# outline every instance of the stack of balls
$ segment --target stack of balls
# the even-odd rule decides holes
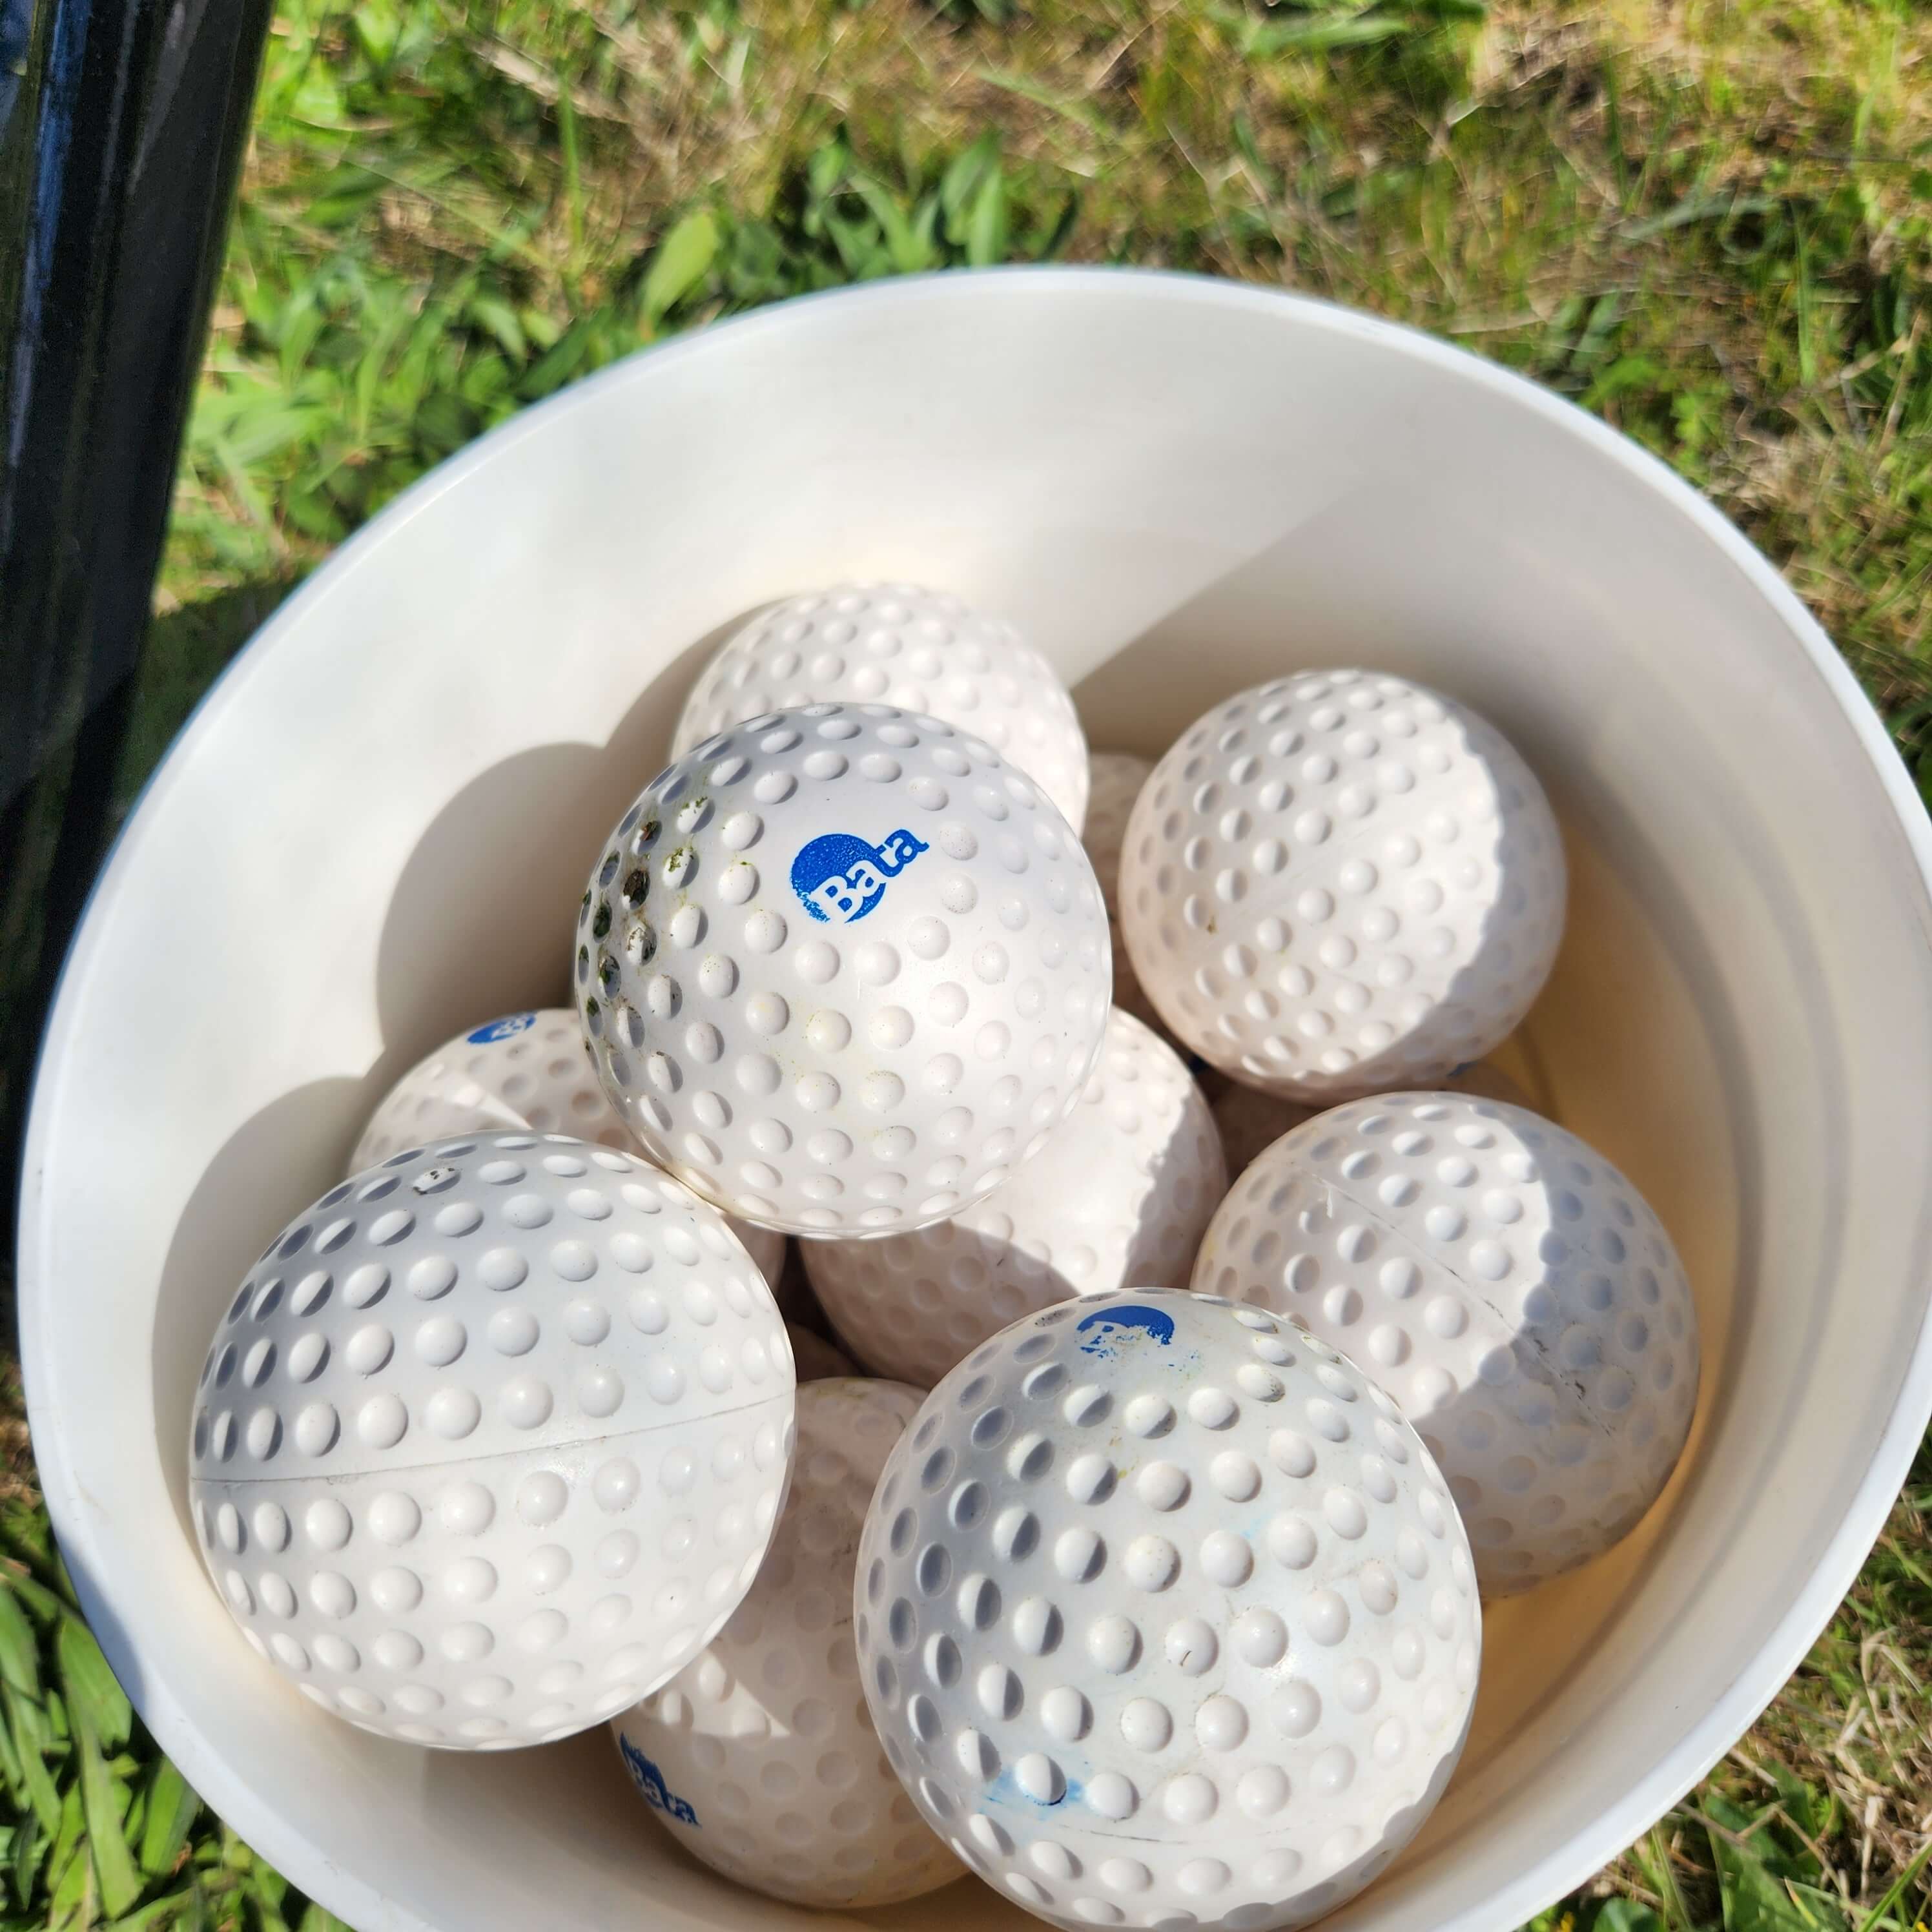
[[[1629,1183],[1487,1061],[1536,1000],[1562,938],[1566,878],[1558,829],[1538,778],[1498,731],[1448,697],[1373,672],[1301,671],[1228,698],[1155,762],[1088,750],[1066,688],[1013,628],[926,590],[840,588],[770,610],[718,652],[680,721],[673,755],[594,854],[569,950],[572,1005],[474,1024],[405,1076],[372,1116],[344,1180],[269,1244],[218,1326],[194,1408],[194,1514],[210,1573],[248,1642],[318,1705],[370,1731],[426,1746],[488,1750],[544,1744],[607,1723],[636,1790],[681,1846],[738,1882],[802,1904],[856,1909],[912,1898],[970,1874],[1054,1924],[1260,1928],[1305,1922],[1369,1883],[1418,1828],[1453,1773],[1478,1691],[1480,1598],[1526,1589],[1603,1552],[1656,1502],[1687,1438],[1700,1372],[1692,1298],[1666,1231]]]

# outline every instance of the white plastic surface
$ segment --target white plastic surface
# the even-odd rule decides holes
[[[638,1143],[603,1092],[588,1055],[574,1009],[562,1007],[506,1015],[459,1032],[410,1070],[376,1106],[347,1166],[352,1174],[426,1141],[496,1129],[566,1132],[581,1139],[636,1153]],[[776,1291],[784,1264],[785,1238],[728,1216],[732,1230]]]
[[[1108,917],[1113,964],[1113,1003],[1166,1036],[1168,1030],[1141,987],[1126,950],[1119,916],[1118,880],[1121,854],[1132,805],[1154,768],[1150,761],[1130,754],[1096,752],[1089,760],[1090,788],[1082,841],[1095,868]]]
[[[1561,836],[1541,785],[1516,750],[1484,718],[1428,688],[1383,673],[1346,669],[1298,673],[1226,700],[1191,725],[1163,758],[1136,802],[1121,857],[1118,890],[1122,932],[1142,986],[1178,1040],[1231,1076],[1315,1106],[1366,1092],[1431,1086],[1506,1038],[1543,988],[1562,938],[1567,886]]]
[[[656,778],[610,832],[578,914],[575,974],[586,1037],[605,1090],[650,1155],[734,1214],[784,1232],[877,1237],[952,1215],[999,1186],[1075,1106],[1103,1038],[1110,973],[1105,914],[1090,865],[1066,821],[1031,781],[981,741],[938,719],[877,704],[829,703],[764,715],[702,742]]]
[[[1442,1477],[1392,1400],[1328,1346],[1262,1310],[1180,1292],[1138,1288],[1073,1300],[1009,1326],[935,1387],[885,1468],[859,1542],[856,1642],[862,1683],[888,1753],[928,1820],[976,1871],[1057,1925],[1198,1926],[1202,1932],[1254,1932],[1307,1922],[1368,1883],[1416,1831],[1445,1786],[1463,1744],[1478,1679],[1481,1621],[1468,1541]]]
[[[1716,514],[1629,442],[1503,370],[1413,334],[1283,294],[1187,278],[1054,268],[879,284],[711,327],[590,380],[488,437],[396,506],[309,580],[217,686],[136,809],[98,887],[52,1012],[24,1164],[19,1300],[38,1467],[77,1588],[117,1672],[194,1787],[296,1883],[366,1932],[520,1932],[558,1920],[671,1932],[825,1932],[827,1920],[748,1897],[653,1842],[601,1736],[549,1750],[541,1779],[513,1758],[398,1750],[319,1712],[236,1644],[195,1550],[181,1448],[206,1338],[269,1237],[338,1178],[368,1112],[404,1070],[475,1016],[566,1001],[563,941],[600,842],[653,771],[706,651],[764,603],[831,577],[914,576],[1012,614],[1076,691],[1091,742],[1151,756],[1216,700],[1304,664],[1372,662],[1465,698],[1508,734],[1549,785],[1572,866],[1567,940],[1526,1028],[1538,1103],[1612,1159],[1659,1211],[1696,1294],[1706,1363],[1700,1417],[1665,1502],[1607,1557],[1490,1612],[1479,1708],[1456,1779],[1410,1850],[1331,1922],[1336,1932],[1510,1932],[1632,1840],[1735,1741],[1822,1628],[1883,1522],[1932,1412],[1932,827],[1856,684],[1775,571]],[[968,1884],[868,1916],[890,1932],[1012,1932],[1022,1909]],[[800,490],[801,464],[836,450],[837,488]],[[302,891],[272,889],[298,851]]]
[[[860,1691],[853,1636],[853,1582],[862,1522],[886,1457],[920,1406],[921,1392],[891,1382],[844,1379],[812,1383],[797,1397],[796,1464],[785,1508],[760,1576],[733,1616],[702,1653],[660,1690],[613,1720],[611,1729],[640,1797],[690,1854],[758,1892],[808,1905],[859,1909],[916,1897],[961,1877],[962,1865],[920,1818],[886,1759]]]
[[[634,1154],[560,1136],[490,1133],[406,1151],[334,1187],[272,1241],[218,1324],[200,1376],[192,1426],[190,1496],[204,1558],[244,1637],[320,1706],[380,1736],[450,1748],[490,1750],[555,1741],[597,1724],[662,1683],[707,1642],[748,1588],[774,1531],[789,1466],[794,1382],[790,1351],[766,1283],[719,1214]],[[230,1668],[252,1678],[238,1636]]]
[[[1612,1165],[1575,1136],[1526,1109],[1449,1093],[1380,1096],[1330,1110],[1276,1143],[1250,1166],[1217,1211],[1200,1250],[1192,1286],[1280,1312],[1351,1356],[1395,1399],[1430,1444],[1462,1512],[1486,1598],[1520,1592],[1596,1556],[1628,1534],[1665,1486],[1688,1432],[1696,1399],[1700,1358],[1696,1310],[1676,1252],[1650,1208]]]
[[[1139,1021],[1117,1008],[1108,1016],[1105,1047],[1076,1107],[1035,1156],[987,1197],[956,1216],[915,1232],[867,1242],[802,1240],[799,1250],[821,1306],[840,1336],[873,1372],[926,1389],[1000,1328],[1070,1296],[1135,1286],[1186,1287],[1200,1240],[1228,1186],[1220,1144],[1205,1100],[1174,1049]]]
[[[788,599],[759,616],[719,648],[694,685],[674,733],[673,755],[760,713],[830,700],[886,703],[903,710],[932,715],[983,740],[1037,784],[1077,832],[1082,827],[1088,796],[1087,752],[1077,716],[1065,686],[1051,664],[1005,620],[968,608],[956,597],[910,584],[843,584]]]

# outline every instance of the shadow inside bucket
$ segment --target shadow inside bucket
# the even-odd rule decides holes
[[[368,1076],[370,1108],[411,1064],[456,1032],[519,1006],[570,1004],[569,970],[578,902],[609,830],[668,761],[674,725],[692,682],[719,644],[754,613],[738,612],[692,644],[643,690],[602,746],[566,742],[535,747],[500,761],[454,796],[424,832],[398,880],[380,940],[376,1000],[385,1050]]]
[[[518,752],[483,772],[448,801],[419,838],[394,889],[379,944],[376,972],[382,1052],[363,1072],[314,1082],[280,1096],[254,1114],[220,1145],[190,1192],[170,1239],[156,1298],[152,1354],[156,1444],[184,1535],[194,1540],[187,1498],[187,1446],[194,1393],[210,1337],[237,1285],[279,1228],[341,1176],[368,1116],[400,1074],[458,1030],[517,1008],[565,1004],[576,905],[600,841],[662,764],[686,689],[719,642],[745,620],[740,613],[693,645],[644,688],[602,745],[550,744]]]
[[[346,1077],[314,1082],[284,1094],[253,1115],[224,1143],[188,1198],[163,1264],[151,1346],[157,1449],[184,1537],[195,1541],[188,1502],[188,1444],[194,1394],[211,1339],[238,1284],[292,1214],[328,1186],[346,1158],[361,1126],[362,1083]],[[323,1175],[312,1187],[305,1177]]]

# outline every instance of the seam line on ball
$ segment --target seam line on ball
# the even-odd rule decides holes
[[[356,1481],[373,1477],[402,1477],[425,1471],[457,1468],[475,1469],[495,1462],[533,1454],[573,1452],[595,1449],[605,1444],[653,1436],[668,1430],[718,1420],[764,1406],[776,1398],[767,1395],[748,1402],[706,1412],[688,1418],[670,1418],[640,1429],[560,1438],[550,1442],[528,1442],[480,1454],[457,1455],[447,1459],[404,1463],[383,1462],[358,1469],[329,1470],[319,1466],[260,1475],[232,1475],[190,1468],[190,1481],[239,1486],[307,1480],[332,1484]],[[790,1392],[795,1396],[797,1384]]]
[[[1498,1321],[1515,1330],[1515,1324],[1485,1285],[1474,1281],[1437,1250],[1423,1246],[1409,1234],[1337,1183],[1310,1174],[1310,1178],[1329,1195],[1340,1200],[1413,1256],[1440,1270]],[[1572,1390],[1582,1403],[1582,1393],[1574,1378],[1552,1361],[1547,1346],[1529,1337],[1552,1382]],[[1582,1413],[1592,1426],[1606,1436],[1614,1433],[1594,1408],[1586,1405]],[[1271,1310],[1292,1320],[1295,1318],[1290,1310]]]

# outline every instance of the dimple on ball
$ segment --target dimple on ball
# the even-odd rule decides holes
[[[784,1330],[764,1279],[716,1211],[634,1155],[561,1137],[497,1133],[406,1154],[338,1186],[280,1234],[244,1282],[214,1334],[194,1405],[190,1485],[193,1520],[212,1576],[248,1642],[320,1706],[380,1735],[445,1747],[495,1749],[559,1738],[608,1718],[670,1676],[709,1641],[749,1586],[776,1521],[790,1456],[794,1373]]]
[[[912,1232],[869,1242],[802,1241],[800,1251],[819,1302],[838,1333],[874,1372],[926,1388],[1008,1322],[1072,1295],[1138,1284],[1184,1287],[1202,1236],[1227,1186],[1227,1174],[1208,1106],[1177,1053],[1139,1021],[1116,1009],[1109,1017],[1106,1047],[1078,1105],[1039,1153],[992,1193],[958,1216]]]
[[[605,1090],[650,1154],[732,1214],[789,1233],[864,1236],[911,1228],[960,1211],[1030,1159],[1077,1100],[1103,1039],[1110,977],[1105,914],[1091,868],[1067,823],[1032,782],[983,742],[940,721],[879,706],[827,704],[766,716],[705,742],[655,779],[616,827],[597,862],[580,913],[575,968],[583,1020]]]
[[[1067,1302],[1007,1328],[944,1379],[886,1464],[859,1548],[857,1645],[865,1690],[890,1758],[932,1826],[994,1888],[1060,1925],[1187,1926],[1246,1932],[1310,1920],[1370,1882],[1414,1833],[1444,1787],[1462,1744],[1478,1680],[1480,1618],[1466,1538],[1440,1474],[1392,1402],[1331,1349],[1262,1311],[1171,1291],[1137,1291]]]
[[[799,1390],[794,1469],[788,1498],[757,1582],[708,1648],[657,1693],[612,1723],[620,1750],[640,1795],[686,1850],[736,1882],[795,1904],[858,1910],[911,1898],[962,1876],[960,1863],[922,1821],[886,1760],[860,1692],[852,1634],[854,1570],[861,1524],[882,1466],[921,1400],[918,1391],[885,1381],[818,1381]]]
[[[1448,1093],[1385,1096],[1331,1110],[1276,1142],[1243,1174],[1211,1222],[1195,1268],[1194,1286],[1283,1313],[1352,1357],[1399,1402],[1432,1449],[1464,1514],[1485,1595],[1521,1590],[1600,1554],[1632,1528],[1664,1487],[1684,1447],[1695,1407],[1700,1358],[1695,1308],[1679,1258],[1658,1217],[1618,1169],[1574,1135],[1524,1108]]]
[[[672,742],[674,758],[741,722],[770,712],[829,701],[877,702],[940,718],[992,745],[1009,763],[1028,774],[1077,832],[1087,806],[1087,746],[1070,694],[1052,665],[1008,621],[971,610],[958,597],[908,584],[846,584],[790,598],[759,614],[718,649],[698,678],[681,713]]]
[[[511,1013],[470,1028],[446,1042],[405,1074],[377,1106],[358,1143],[349,1167],[352,1174],[426,1142],[493,1131],[566,1132],[574,1138],[635,1152],[636,1139],[602,1090],[574,1010],[560,1008]],[[783,1235],[733,1219],[732,1228],[775,1291],[786,1259]]]
[[[1232,698],[1196,722],[1164,757],[1136,803],[1121,861],[1120,902],[1126,943],[1143,988],[1180,1042],[1235,1078],[1317,1106],[1376,1090],[1427,1086],[1491,1050],[1519,1024],[1549,976],[1562,933],[1567,880],[1559,831],[1541,787],[1518,754],[1489,723],[1450,699],[1398,678],[1346,670],[1300,673]]]

